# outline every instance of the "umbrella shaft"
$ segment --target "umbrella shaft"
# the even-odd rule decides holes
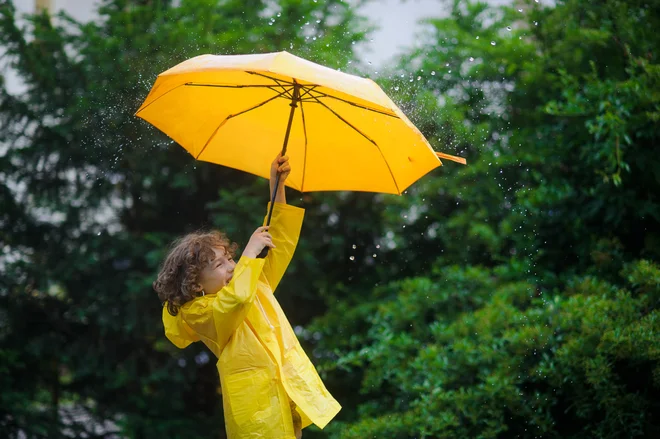
[[[299,91],[300,87],[299,84],[294,82],[294,86],[291,104],[290,103],[291,108],[281,153],[281,157],[285,155],[292,125],[295,110],[299,101]],[[272,214],[279,185],[281,173],[278,170],[276,177],[275,184],[273,188],[273,192],[271,197],[271,201],[266,225],[270,225]],[[269,248],[265,247],[257,257],[260,258],[264,258],[267,256]]]
[[[287,126],[284,139],[283,146],[281,153],[283,157],[286,153],[287,147],[291,129],[294,115],[297,104],[299,100],[299,90],[300,86],[296,83],[294,83],[294,86],[291,104],[290,103],[291,108]],[[267,225],[270,225],[275,199],[279,185],[281,173],[277,172],[276,180],[271,198],[271,204],[267,220]]]

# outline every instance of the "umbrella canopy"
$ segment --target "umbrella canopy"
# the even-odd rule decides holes
[[[154,125],[182,146],[196,159],[216,163],[268,178],[272,158],[281,150],[288,155],[293,166],[285,185],[303,192],[314,191],[347,190],[400,194],[415,181],[441,164],[440,157],[465,163],[463,159],[435,152],[420,132],[374,81],[325,67],[284,52],[253,55],[203,55],[187,60],[160,74],[136,115]]]

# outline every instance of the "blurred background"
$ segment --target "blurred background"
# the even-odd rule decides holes
[[[549,1],[343,0],[0,0],[0,438],[225,438],[215,359],[201,344],[179,351],[163,335],[160,304],[151,286],[171,240],[201,227],[217,227],[242,244],[262,221],[268,197],[267,181],[231,169],[193,160],[188,153],[150,125],[133,116],[160,72],[198,54],[244,54],[284,50],[327,66],[374,79],[395,100],[437,150],[467,158],[468,167],[446,162],[398,196],[351,192],[299,193],[289,189],[288,202],[307,209],[301,240],[278,297],[305,348],[343,409],[325,430],[305,429],[304,438],[660,438],[660,62],[660,0]]]

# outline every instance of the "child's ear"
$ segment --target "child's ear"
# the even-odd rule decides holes
[[[202,285],[196,283],[193,287],[196,296],[204,296],[205,294],[205,292],[202,286]]]

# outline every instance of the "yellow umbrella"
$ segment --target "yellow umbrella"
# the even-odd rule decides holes
[[[464,163],[465,159],[435,152],[420,132],[374,81],[334,70],[284,52],[252,55],[201,55],[183,62],[159,75],[149,94],[135,115],[154,125],[186,149],[195,159],[216,163],[268,178],[272,158],[280,151],[288,155],[293,166],[285,185],[303,192],[341,190],[363,191],[400,194],[415,181],[441,164],[439,157]]]

